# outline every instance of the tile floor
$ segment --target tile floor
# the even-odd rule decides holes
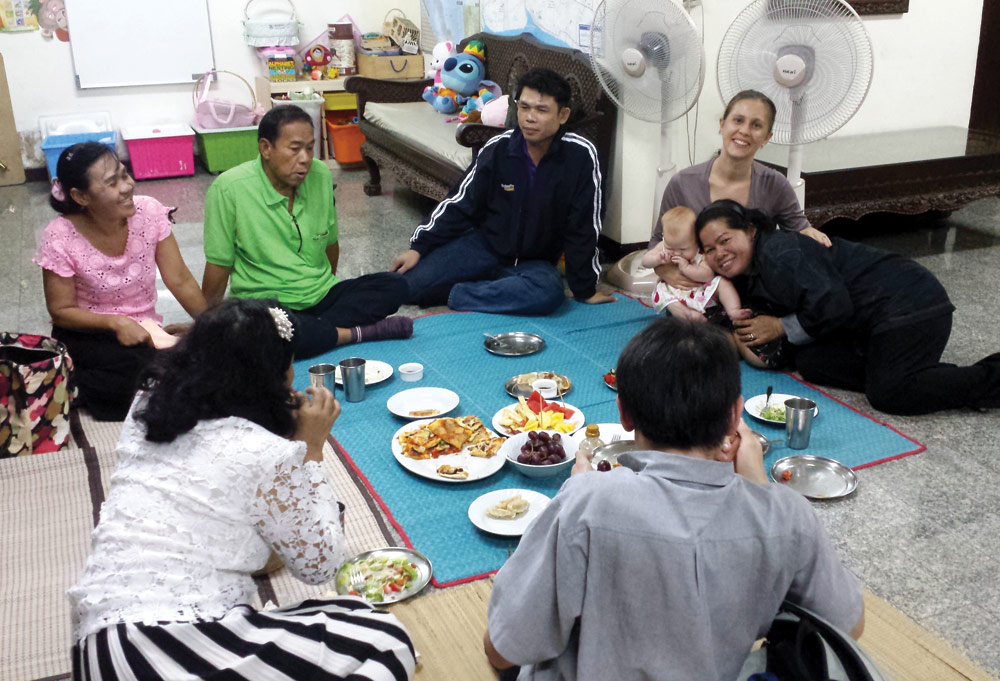
[[[997,453],[1000,413],[957,411],[917,417],[897,417],[874,412],[860,395],[832,390],[837,397],[926,444],[925,452],[858,472],[859,489],[851,499],[815,504],[845,561],[859,574],[866,586],[929,629],[956,643],[985,668],[1000,675],[1000,457]],[[945,360],[965,365],[1000,349],[995,323],[1000,314],[1000,228],[1000,198],[973,203],[942,221],[876,216],[855,225],[837,225],[855,237],[918,259],[942,280],[958,309]],[[404,250],[412,229],[433,204],[386,179],[382,197],[367,198],[361,189],[367,174],[361,170],[334,170],[341,229],[341,274],[348,277],[385,269],[394,255]],[[0,329],[45,333],[48,329],[39,269],[31,261],[38,231],[54,216],[46,201],[47,185],[38,182],[0,189]],[[178,207],[175,233],[190,269],[200,281],[204,260],[201,249],[204,192],[214,177],[200,171],[194,178],[141,182],[136,190]],[[162,292],[159,308],[169,322],[186,318],[179,305]]]

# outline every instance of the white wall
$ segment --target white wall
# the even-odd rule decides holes
[[[193,84],[108,88],[80,90],[76,86],[70,45],[54,39],[46,40],[36,31],[28,33],[0,33],[0,52],[3,56],[10,89],[16,127],[22,138],[23,153],[27,167],[44,167],[44,158],[39,149],[38,115],[84,111],[109,111],[116,128],[145,123],[190,122],[193,118],[191,95]],[[303,43],[310,41],[324,30],[327,24],[349,13],[363,31],[381,30],[383,19],[390,9],[398,7],[419,26],[419,0],[294,0],[299,17],[305,25],[300,34]],[[241,21],[246,0],[210,0],[209,5],[216,67],[236,72],[252,83],[260,68],[253,49],[243,43]],[[108,36],[109,59],[165,59],[170,55],[127,55],[114,53],[114,36]],[[223,84],[222,97],[249,99],[251,93],[238,84]],[[69,1],[70,39],[72,41],[72,0]]]
[[[874,46],[874,74],[868,96],[855,117],[834,135],[838,136],[938,126],[968,126],[974,78],[983,0],[962,0],[950,2],[929,2],[911,0],[906,14],[862,17]],[[658,133],[655,126],[626,117],[619,129],[619,149],[624,149],[628,167],[618,154],[611,188],[620,199],[611,200],[604,233],[623,244],[647,241],[653,218],[653,173],[657,163],[657,147],[649,142]],[[715,72],[719,46],[729,25],[750,0],[702,0],[703,4],[691,11],[697,25],[705,27],[706,79],[698,107],[694,162],[706,160],[719,146],[718,122],[724,107],[719,94]],[[689,166],[684,118],[671,124],[672,159],[680,169]],[[689,114],[689,127],[694,131],[695,110]],[[614,214],[609,210],[620,206],[621,214]]]

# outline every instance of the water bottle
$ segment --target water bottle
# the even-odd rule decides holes
[[[587,424],[585,432],[585,439],[580,443],[577,454],[585,454],[588,460],[592,459],[594,451],[605,444],[600,438],[599,426],[596,424]]]

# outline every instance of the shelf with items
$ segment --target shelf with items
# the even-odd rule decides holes
[[[266,111],[272,109],[272,97],[298,91],[309,89],[324,95],[324,112],[320,117],[320,148],[317,152],[317,157],[326,161],[329,157],[328,150],[329,144],[325,113],[330,111],[349,112],[356,112],[356,95],[344,91],[345,78],[318,80],[303,80],[276,82],[262,76],[256,76],[255,83],[257,100]],[[351,113],[351,118],[356,114]]]

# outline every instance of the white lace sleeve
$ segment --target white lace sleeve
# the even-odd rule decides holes
[[[251,517],[257,525],[259,533],[283,559],[285,564],[297,578],[311,584],[322,584],[333,579],[338,568],[346,558],[345,542],[338,518],[339,513],[333,491],[318,462],[303,462],[304,446],[295,448],[295,454],[281,458],[270,473],[262,477],[258,493],[251,506]]]

